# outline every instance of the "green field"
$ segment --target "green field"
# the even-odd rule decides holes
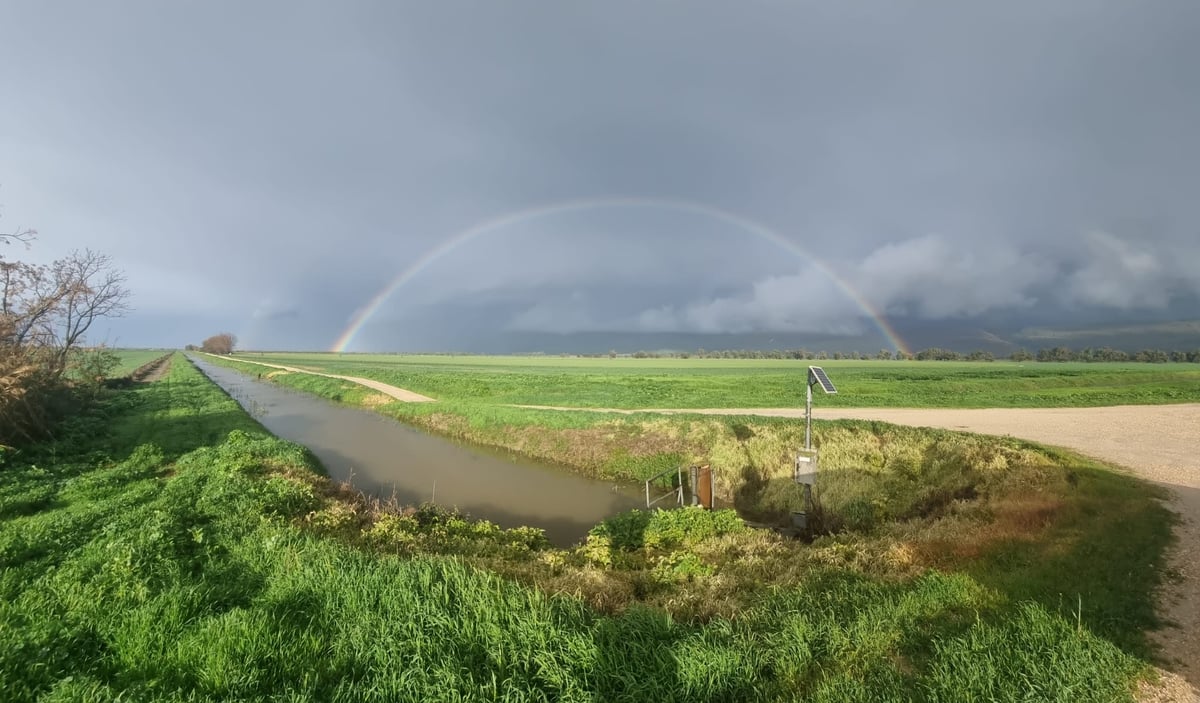
[[[128,375],[142,366],[171,352],[168,350],[126,349],[116,349],[115,352],[120,361],[119,366],[111,373],[114,378]]]
[[[746,528],[727,511],[632,512],[599,525],[584,544],[569,550],[552,549],[532,529],[506,531],[429,508],[401,511],[343,492],[324,479],[303,449],[267,436],[236,404],[177,355],[167,380],[109,394],[62,430],[57,441],[2,455],[0,488],[0,686],[6,700],[487,701],[792,701],[1128,700],[1151,652],[1143,633],[1156,624],[1152,608],[1171,522],[1155,490],[1083,459],[1012,441],[853,422],[827,424],[825,441],[847,452],[877,450],[883,466],[846,478],[844,490],[872,480],[898,498],[895,505],[860,504],[843,516],[855,522],[810,544]],[[976,498],[931,504],[929,488],[959,489],[964,478],[973,482]]]
[[[806,368],[810,364],[822,365],[838,386],[839,395],[819,398],[822,406],[841,407],[1061,407],[1200,402],[1200,364],[952,362],[752,360],[725,359],[670,359],[376,355],[358,354],[245,353],[241,358],[372,378],[439,399],[494,404],[525,404],[596,408],[750,408],[803,406]]]

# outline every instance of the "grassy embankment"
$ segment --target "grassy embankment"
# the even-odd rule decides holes
[[[800,496],[790,478],[795,449],[803,445],[803,422],[791,418],[627,415],[582,411],[562,412],[509,407],[503,403],[596,407],[751,407],[794,406],[802,395],[807,362],[675,359],[572,359],[512,357],[418,357],[316,354],[246,355],[246,358],[376,379],[437,397],[438,403],[402,404],[349,382],[306,375],[266,371],[272,381],[346,403],[364,405],[426,429],[469,442],[503,448],[604,478],[639,480],[682,463],[711,464],[719,498],[751,518],[778,522],[800,506]],[[996,482],[1012,479],[1005,467],[1029,465],[1022,442],[984,440],[950,432],[914,432],[879,423],[843,421],[814,423],[814,445],[822,452],[819,487],[831,525],[903,519],[933,510],[957,497],[998,491]],[[1200,368],[1195,365],[947,363],[937,362],[829,362],[827,367],[842,392],[818,398],[818,404],[911,405],[1033,405],[1105,402],[1119,403],[1200,400]],[[258,374],[264,367],[219,361]]]
[[[11,700],[228,700],[795,700],[1015,700],[1109,701],[1126,699],[1146,653],[1141,631],[1153,623],[1150,605],[1169,525],[1151,490],[1115,473],[1029,447],[995,450],[1019,463],[987,469],[1017,477],[1043,497],[1040,512],[1006,512],[1004,500],[957,501],[923,517],[869,524],[807,545],[744,529],[725,512],[632,513],[599,526],[585,546],[553,551],[531,530],[504,531],[426,509],[403,515],[355,500],[318,476],[304,450],[267,436],[228,398],[178,358],[167,380],[114,394],[107,404],[76,421],[59,442],[5,458],[0,487],[0,683]]]

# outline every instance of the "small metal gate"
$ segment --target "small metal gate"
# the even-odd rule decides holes
[[[645,481],[645,489],[646,505],[647,509],[653,505],[673,495],[676,497],[676,503],[681,506],[684,504],[684,490],[683,467],[678,467],[674,469],[668,469],[656,474]],[[656,481],[671,473],[675,473],[676,477],[671,490],[651,499],[651,484]]]
[[[649,508],[655,504],[674,496],[676,505],[682,506],[686,504],[699,505],[711,510],[714,506],[714,485],[712,471],[709,465],[698,466],[694,465],[689,467],[685,479],[684,466],[665,470],[656,474],[645,481],[645,489],[646,507]],[[656,496],[652,496],[652,484],[673,473],[675,475],[670,489]],[[690,502],[685,498],[690,492]]]

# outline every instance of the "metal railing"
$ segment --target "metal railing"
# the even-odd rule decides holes
[[[667,469],[656,474],[645,481],[645,489],[646,505],[647,509],[670,496],[674,495],[678,505],[684,505],[684,485],[683,474],[684,468],[682,466],[672,469]],[[673,472],[676,473],[676,479],[672,488],[668,491],[652,499],[651,496],[651,484],[655,481]]]

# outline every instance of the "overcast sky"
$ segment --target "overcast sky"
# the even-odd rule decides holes
[[[990,319],[1195,318],[1200,287],[1200,5],[1195,0],[1130,2],[644,2],[54,2],[1,0],[0,231],[33,226],[41,233],[32,250],[6,249],[6,257],[46,261],[83,246],[109,253],[128,274],[135,312],[96,331],[96,340],[125,345],[181,345],[227,329],[255,348],[329,348],[376,293],[405,271],[412,274],[363,326],[350,349],[426,349],[449,337],[484,349],[496,335],[559,333],[873,333],[865,308],[882,310],[896,323]],[[473,228],[478,234],[411,269],[436,247]],[[579,201],[582,205],[486,224],[515,212]]]

